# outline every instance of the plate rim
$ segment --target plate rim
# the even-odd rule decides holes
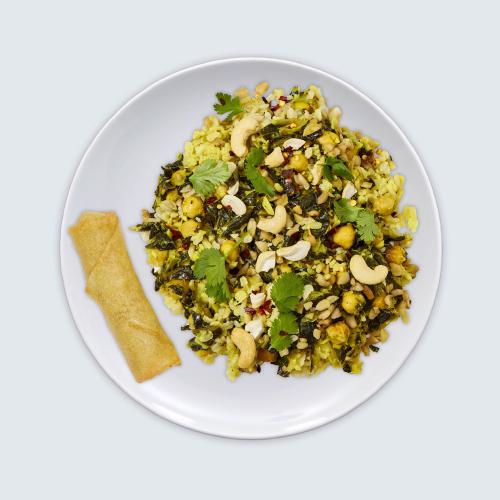
[[[442,226],[438,202],[428,173],[419,155],[398,123],[370,97],[342,78],[322,69],[289,59],[257,56],[244,56],[240,57],[219,58],[188,66],[168,74],[149,84],[124,102],[100,127],[81,157],[71,179],[64,203],[59,231],[59,243],[58,247],[60,272],[67,305],[71,314],[72,320],[81,339],[94,360],[104,373],[128,396],[137,403],[159,417],[187,429],[209,435],[227,438],[251,440],[280,438],[305,432],[322,427],[346,415],[370,399],[382,389],[399,371],[420,341],[434,312],[441,283],[443,248]],[[236,62],[268,62],[282,64],[321,74],[322,76],[335,80],[375,108],[377,112],[395,128],[416,161],[432,199],[432,211],[435,217],[439,252],[436,256],[437,272],[433,279],[432,286],[434,291],[432,304],[420,332],[407,354],[400,359],[388,377],[381,379],[370,394],[356,404],[333,415],[320,415],[314,421],[308,420],[290,430],[263,432],[225,432],[208,429],[200,423],[184,419],[177,413],[148,403],[147,399],[131,392],[106,370],[89,346],[77,322],[68,293],[69,285],[64,273],[63,254],[64,236],[67,225],[67,215],[69,203],[85,162],[93,147],[107,129],[123,112],[144,94],[167,81],[180,75],[196,71],[205,67],[235,63]]]

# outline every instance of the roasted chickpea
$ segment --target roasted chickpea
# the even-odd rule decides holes
[[[171,179],[171,183],[175,186],[180,186],[184,184],[187,173],[183,170],[176,170],[172,175]]]
[[[193,218],[203,213],[203,204],[200,198],[196,196],[189,196],[182,202],[182,210],[185,215],[190,218]]]
[[[343,344],[347,341],[349,336],[350,330],[347,324],[343,321],[340,321],[334,324],[327,327],[326,332],[331,342],[335,345],[339,345]]]
[[[220,185],[216,188],[215,195],[218,199],[223,198],[227,192],[227,186],[223,184],[221,185]]]
[[[238,259],[239,255],[239,246],[232,240],[225,240],[220,247],[220,251],[229,262],[234,262]]]
[[[343,226],[340,226],[335,233],[333,237],[333,242],[347,250],[353,246],[355,240],[356,232],[351,224],[347,224]]]
[[[390,195],[384,195],[374,200],[373,205],[373,211],[381,215],[388,215],[394,210],[395,201],[394,197]]]
[[[388,248],[385,255],[388,262],[398,264],[403,264],[406,260],[406,252],[404,248],[398,245],[395,245]]]
[[[356,314],[359,310],[365,303],[365,299],[364,296],[358,293],[350,291],[348,291],[343,294],[342,299],[342,306],[345,311],[350,314]]]
[[[295,170],[300,172],[306,170],[308,165],[308,162],[306,158],[303,153],[295,153],[291,158],[289,163],[290,167],[291,168]]]
[[[175,190],[171,190],[173,191],[169,191],[166,197],[167,200],[175,203],[179,198],[180,197],[179,193]]]
[[[197,221],[191,219],[182,223],[180,227],[180,231],[183,237],[186,238],[194,235],[198,227],[198,222],[195,222]]]

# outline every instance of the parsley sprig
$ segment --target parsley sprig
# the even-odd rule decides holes
[[[226,181],[231,175],[227,163],[211,159],[207,159],[198,165],[189,179],[193,187],[196,192],[205,196],[209,196],[215,191],[216,187]]]
[[[228,113],[226,119],[231,119],[238,114],[244,112],[244,110],[241,104],[240,99],[238,96],[233,97],[229,94],[218,92],[216,96],[218,103],[214,104],[214,109],[217,113],[222,115]]]
[[[362,241],[366,243],[372,242],[379,233],[380,235],[380,230],[375,221],[374,215],[371,211],[354,206],[351,206],[346,199],[342,199],[334,202],[334,211],[341,223],[345,223],[350,222],[355,223],[358,234]]]
[[[271,342],[271,347],[279,351],[289,347],[292,343],[291,336],[299,331],[299,328],[296,316],[294,312],[297,307],[304,290],[304,283],[301,277],[292,273],[285,273],[279,277],[272,287],[271,294],[271,298],[281,314],[274,320],[269,331]]]
[[[275,192],[273,188],[268,184],[263,176],[259,173],[258,166],[264,161],[265,154],[262,148],[252,148],[247,157],[245,165],[245,174],[246,176],[252,184],[256,192],[268,195],[269,196],[273,196]]]
[[[227,271],[225,265],[225,259],[221,252],[216,249],[212,248],[202,250],[193,267],[194,274],[197,279],[202,279],[206,278],[206,291],[208,296],[212,297],[218,302],[228,301],[230,298],[230,293],[227,281]]]

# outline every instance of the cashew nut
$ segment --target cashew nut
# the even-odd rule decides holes
[[[372,285],[380,283],[385,280],[388,273],[388,268],[383,265],[378,265],[372,270],[367,264],[361,255],[354,255],[351,259],[349,264],[350,270],[355,279],[361,283],[369,285]]]
[[[226,194],[221,201],[223,206],[229,206],[236,215],[241,216],[245,214],[247,209],[245,203],[236,196],[230,194]]]
[[[311,242],[302,240],[298,242],[291,246],[281,248],[276,251],[277,255],[283,257],[288,260],[293,261],[298,261],[306,257],[311,247]]]
[[[231,136],[231,149],[238,157],[242,157],[246,155],[248,151],[246,143],[249,137],[258,130],[259,121],[253,116],[249,115],[244,117],[238,122],[234,126]]]
[[[253,308],[257,308],[261,306],[264,302],[266,297],[265,293],[259,292],[261,293],[251,293],[250,296],[250,301],[251,303]]]
[[[266,219],[261,219],[258,224],[257,227],[263,231],[269,232],[274,234],[278,234],[282,231],[286,224],[287,216],[286,210],[282,205],[277,205],[275,211],[274,216],[270,218]]]
[[[263,324],[261,319],[256,319],[249,322],[245,325],[245,330],[250,333],[253,337],[255,339],[256,339],[263,333],[264,329]]]
[[[348,182],[344,188],[342,192],[342,198],[350,199],[355,194],[357,193],[357,190],[354,185],[350,182]]]
[[[254,338],[249,332],[241,328],[233,328],[231,335],[231,339],[236,346],[240,351],[238,362],[238,367],[242,369],[246,369],[250,368],[253,364],[256,356],[256,346]]]
[[[228,188],[227,193],[229,195],[236,195],[239,189],[239,181],[236,181],[233,185]]]
[[[257,273],[266,272],[275,267],[276,263],[276,251],[266,251],[261,253],[260,253],[256,261],[255,269]]]
[[[265,165],[266,165],[273,168],[279,166],[284,162],[284,158],[281,150],[280,147],[275,147],[272,152],[268,155],[266,157],[264,161]]]
[[[283,147],[286,149],[291,147],[294,151],[299,149],[305,144],[305,140],[297,138],[292,138],[287,140],[283,143]]]

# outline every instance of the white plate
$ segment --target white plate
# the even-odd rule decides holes
[[[344,415],[371,396],[394,375],[417,343],[431,312],[438,286],[441,264],[441,235],[438,211],[430,183],[420,160],[403,133],[387,115],[369,99],[347,83],[326,73],[297,63],[263,58],[243,58],[211,62],[180,71],[153,84],[132,99],[115,114],[92,142],[79,165],[69,192],[62,222],[60,250],[63,280],[72,314],[86,344],[104,370],[130,396],[154,412],[180,425],[216,435],[241,438],[261,438],[283,436],[314,428]],[[316,84],[322,89],[330,106],[337,103],[343,110],[343,123],[351,128],[359,129],[377,139],[390,151],[397,165],[397,171],[405,175],[407,180],[404,203],[417,205],[421,225],[409,254],[421,269],[410,288],[412,300],[411,321],[408,326],[398,322],[389,326],[390,338],[377,355],[366,358],[362,375],[349,375],[339,370],[328,369],[319,376],[311,378],[282,378],[276,375],[276,366],[264,366],[261,374],[243,375],[233,384],[225,378],[225,358],[220,358],[215,365],[205,365],[185,346],[190,334],[180,330],[184,318],[170,314],[153,288],[153,278],[146,260],[143,242],[139,235],[125,229],[141,220],[141,209],[150,207],[161,165],[173,160],[205,116],[211,113],[216,91],[232,91],[241,86],[251,87],[266,79],[271,85],[288,89],[296,85]],[[177,347],[183,364],[141,385],[135,382],[97,306],[84,292],[85,283],[80,263],[67,232],[83,210],[115,210],[120,217],[130,255],[143,286],[164,327]]]

